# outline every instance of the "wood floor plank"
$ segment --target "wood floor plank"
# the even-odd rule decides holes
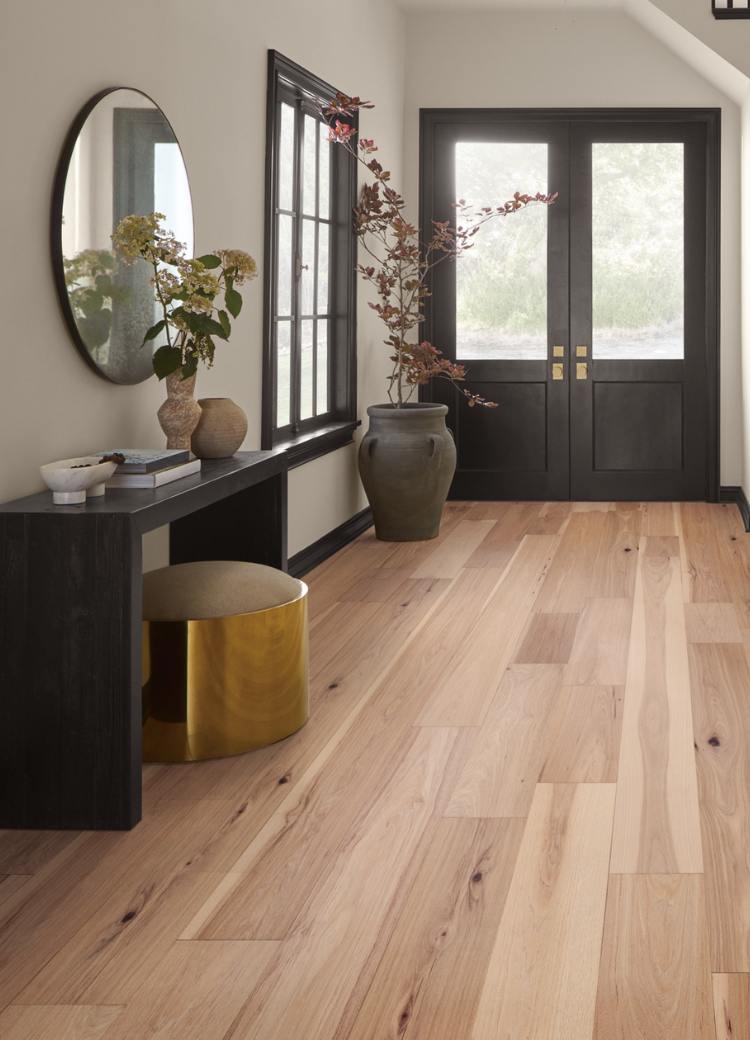
[[[529,525],[526,533],[542,535],[559,535],[568,523],[572,510],[572,503],[567,501],[554,501],[543,504],[536,519]]]
[[[32,875],[0,875],[0,905],[7,900],[14,896],[30,879]]]
[[[714,1014],[716,1034],[716,1040],[750,1040],[750,974],[714,974],[713,981]]]
[[[576,614],[552,614],[534,612],[514,659],[514,663],[521,664],[565,664],[569,660],[580,615]]]
[[[588,600],[576,629],[575,638],[564,675],[565,684],[571,686],[617,686],[625,684],[626,679],[631,620],[633,609],[631,599],[622,598],[608,599],[595,598]]]
[[[0,1016],[0,1035],[5,1040],[102,1040],[122,1013],[124,1008],[116,1006],[66,1006],[62,1005],[32,1006],[10,1005]]]
[[[680,540],[676,535],[665,536],[653,535],[648,535],[643,551],[646,555],[669,556],[681,557]]]
[[[624,689],[620,686],[563,686],[553,700],[543,734],[544,760],[540,778],[542,782],[616,782],[617,776],[624,698]]]
[[[631,599],[633,595],[637,566],[639,541],[642,516],[638,504],[630,502],[617,504],[603,517],[603,527],[596,551],[592,553],[589,563],[591,570],[590,597],[598,599]]]
[[[734,604],[710,602],[708,603],[685,603],[685,610],[687,637],[689,643],[743,643],[743,638]]]
[[[635,875],[610,878],[598,995],[594,1040],[714,1040],[713,1014],[702,877],[698,875]]]
[[[537,786],[480,1001],[472,1035],[473,1040],[562,1040],[591,1040],[608,876],[608,861],[614,798],[614,785],[541,785]]]
[[[750,772],[750,670],[744,648],[736,644],[696,644],[690,647],[690,654],[701,815],[702,823],[712,970],[719,973],[750,972]]]
[[[355,733],[349,736],[320,774],[291,793],[267,826],[233,866],[219,902],[215,899],[195,935],[205,939],[223,938],[242,939],[284,938],[329,869],[331,863],[391,776],[414,739],[413,723],[452,651],[451,637],[458,638],[471,627],[473,614],[480,611],[499,576],[494,572],[471,570],[459,577],[450,602],[432,624],[414,636],[405,660],[396,660],[362,717]]]
[[[557,665],[514,665],[507,671],[484,722],[474,737],[464,766],[445,810],[447,817],[508,818],[527,816],[544,762],[543,734],[551,707],[561,685],[562,668]]]
[[[412,578],[444,578],[451,579],[456,578],[475,550],[484,540],[495,525],[495,520],[463,520],[457,526],[413,572]]]
[[[248,997],[278,952],[278,944],[272,943],[221,942],[176,942],[163,961],[159,971],[152,975],[106,1034],[106,1040],[132,1040],[139,1037],[157,1037],[161,1040],[222,1040]]]
[[[77,836],[75,832],[65,831],[0,830],[0,875],[26,875],[35,874],[74,841]]]
[[[723,571],[720,538],[715,517],[716,511],[721,508],[708,503],[688,502],[680,505],[679,512],[684,558],[686,596],[687,602],[726,602],[731,599]]]
[[[472,507],[471,519],[495,519],[494,525],[466,562],[466,567],[483,567],[504,568],[517,550],[521,541],[537,518],[540,510],[540,503],[482,503]]]
[[[703,871],[686,637],[679,561],[669,556],[651,556],[641,552],[635,594],[626,687],[611,868],[614,873],[699,873]]]
[[[578,613],[582,612],[591,593],[593,579],[592,560],[599,556],[602,541],[607,531],[607,513],[599,511],[585,512],[572,512],[561,536],[560,543],[536,601],[536,609],[543,612],[556,613]]]
[[[336,1039],[347,1040],[470,1040],[472,1025],[521,842],[523,823],[519,820],[437,819],[432,821],[408,880],[409,895],[400,909],[387,940],[372,952],[373,971],[366,975],[367,986],[363,999],[355,998],[352,1021],[341,1020]]]
[[[647,502],[642,504],[641,509],[642,518],[641,523],[641,535],[650,537],[655,536],[677,536],[678,531],[675,521],[675,505],[670,502]]]
[[[352,840],[347,855],[306,909],[293,934],[285,942],[267,975],[226,1034],[226,1040],[284,1040],[304,1034],[305,1040],[328,1040],[335,1032],[360,973],[375,943],[391,901],[431,815],[455,734],[445,729],[419,730],[413,750],[394,775],[389,791],[375,803],[369,816]]]
[[[455,652],[437,682],[431,697],[420,717],[420,725],[453,726],[475,726],[481,724],[507,667],[511,662],[557,548],[559,539],[551,536],[526,536],[512,559],[482,613],[477,616],[473,628],[465,639],[454,642]]]

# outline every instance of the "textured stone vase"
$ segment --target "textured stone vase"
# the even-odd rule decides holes
[[[167,449],[191,449],[191,436],[201,417],[201,408],[194,396],[196,377],[192,376],[182,380],[179,371],[166,377],[167,398],[158,410],[157,416],[162,429],[167,435]]]
[[[247,433],[248,423],[246,414],[238,405],[228,398],[204,398],[199,400],[201,412],[200,420],[192,435],[191,447],[194,454],[201,459],[228,458],[235,454],[241,445]]]
[[[445,424],[448,408],[442,404],[414,403],[399,409],[389,405],[369,406],[370,426],[360,446],[359,466],[362,482],[372,508],[377,538],[388,541],[410,541],[431,539],[438,535],[443,508],[456,467],[456,451],[453,439]]]

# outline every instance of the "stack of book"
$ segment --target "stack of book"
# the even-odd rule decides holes
[[[117,469],[106,485],[109,488],[136,488],[153,489],[199,472],[201,468],[201,460],[192,457],[189,450],[178,450],[164,449],[156,450],[123,448],[94,453],[101,455],[122,455],[126,461],[118,465]]]

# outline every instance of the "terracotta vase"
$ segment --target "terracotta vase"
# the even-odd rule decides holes
[[[240,447],[247,433],[248,423],[246,414],[238,405],[228,398],[205,398],[198,401],[201,411],[200,420],[192,435],[191,447],[194,454],[201,459],[224,458],[231,457]]]
[[[191,436],[201,417],[201,408],[194,396],[196,375],[183,380],[177,371],[166,377],[167,398],[159,409],[157,414],[162,430],[167,435],[167,449],[191,449]]]

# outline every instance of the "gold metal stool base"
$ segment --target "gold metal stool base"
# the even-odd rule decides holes
[[[309,717],[307,587],[301,582],[301,595],[293,601],[264,610],[204,620],[166,621],[143,621],[143,760],[150,762],[184,762],[235,755],[279,741],[301,728]]]

